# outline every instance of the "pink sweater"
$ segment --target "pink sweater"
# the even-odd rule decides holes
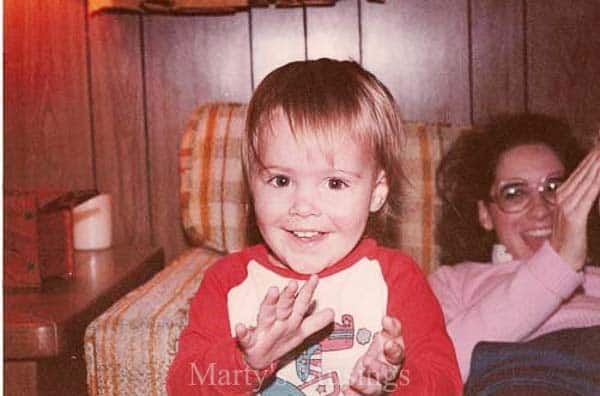
[[[600,267],[587,267],[580,273],[575,272],[546,242],[534,256],[525,261],[515,260],[503,263],[464,263],[454,266],[443,266],[429,276],[430,284],[442,307],[448,332],[453,341],[463,379],[468,377],[472,352],[478,341],[525,341],[540,335],[562,329],[600,325]]]

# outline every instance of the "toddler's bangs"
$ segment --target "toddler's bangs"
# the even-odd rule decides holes
[[[372,121],[368,119],[364,111],[353,112],[348,110],[332,111],[322,108],[315,111],[307,111],[301,108],[288,108],[287,111],[281,107],[265,114],[258,127],[250,149],[255,160],[260,164],[260,148],[269,144],[270,137],[279,133],[273,127],[275,119],[280,117],[288,123],[291,131],[296,140],[301,147],[317,147],[328,159],[332,160],[335,153],[343,149],[350,142],[362,147],[375,159],[375,151],[377,134]]]

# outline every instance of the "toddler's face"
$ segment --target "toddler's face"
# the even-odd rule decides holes
[[[260,153],[264,168],[251,170],[250,185],[258,228],[271,251],[274,264],[288,267],[298,273],[307,274],[318,273],[340,260],[352,250],[362,236],[370,212],[379,210],[385,201],[388,189],[383,171],[377,170],[374,161],[364,148],[351,141],[337,141],[328,154],[323,153],[318,144],[298,144],[293,135],[287,122],[280,117],[273,121],[273,136],[266,137]]]

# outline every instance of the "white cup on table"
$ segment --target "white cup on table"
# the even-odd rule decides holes
[[[83,202],[72,209],[73,217],[73,226],[74,250],[94,250],[105,249],[111,246],[112,240],[112,202],[110,194],[99,194]]]

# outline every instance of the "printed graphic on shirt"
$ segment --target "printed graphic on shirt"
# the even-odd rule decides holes
[[[277,376],[274,381],[267,387],[261,391],[261,396],[306,396],[304,392],[299,389],[293,384]]]
[[[337,372],[331,372],[316,378],[299,386],[306,396],[335,396],[339,395],[341,391],[341,387],[338,376]]]
[[[313,344],[305,350],[297,357],[295,362],[296,366],[296,373],[298,377],[302,382],[306,382],[312,377],[320,376],[322,372],[322,352],[320,344]]]
[[[278,377],[265,389],[261,393],[262,396],[337,396],[341,394],[341,387],[338,376],[336,372],[332,372],[316,377],[312,380],[297,387],[293,384],[283,379]]]
[[[330,351],[334,351],[348,349],[352,348],[354,337],[354,322],[353,317],[349,314],[342,315],[341,323],[335,323],[333,331],[327,338],[320,342],[321,349],[323,352]]]
[[[323,361],[327,361],[327,357],[333,352],[352,348],[354,344],[354,320],[351,314],[343,314],[340,322],[334,322],[333,329],[329,335],[318,343],[308,346],[295,360],[296,375],[301,382],[298,386],[279,377],[260,393],[264,396],[287,396],[291,395],[320,396],[335,396],[341,392],[341,386],[338,371],[331,371],[323,374]],[[362,328],[362,335],[366,332],[371,333],[368,329]]]
[[[360,328],[357,332],[356,338],[357,342],[361,345],[365,345],[369,343],[371,339],[372,333],[371,331],[365,328]]]

